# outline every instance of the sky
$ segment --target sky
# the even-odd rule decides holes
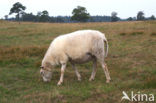
[[[118,17],[122,18],[135,17],[137,16],[138,11],[142,11],[145,13],[145,17],[150,17],[151,15],[155,15],[156,17],[156,0],[0,0],[0,18],[4,18],[4,16],[9,14],[10,9],[13,5],[14,3],[19,2],[23,4],[26,8],[25,12],[29,13],[31,12],[36,15],[38,11],[48,10],[50,16],[71,16],[72,14],[72,10],[78,6],[82,6],[86,8],[89,13],[93,16],[98,15],[103,15],[110,16],[113,11],[117,12],[118,13]],[[9,17],[11,17],[10,15]]]

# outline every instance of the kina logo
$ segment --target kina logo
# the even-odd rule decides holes
[[[126,100],[130,101],[143,102],[144,101],[149,102],[153,102],[154,100],[154,94],[150,94],[142,93],[140,91],[136,93],[135,94],[132,90],[130,96],[124,91],[122,93],[123,95],[121,99],[121,101]]]

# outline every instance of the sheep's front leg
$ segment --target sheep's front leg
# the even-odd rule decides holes
[[[60,79],[57,85],[61,85],[63,82],[64,73],[66,66],[66,64],[62,64],[61,69],[61,74]]]

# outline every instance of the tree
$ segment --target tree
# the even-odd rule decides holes
[[[126,19],[129,21],[132,21],[133,19],[134,18],[130,17]]]
[[[153,14],[150,18],[150,20],[155,20],[155,16]]]
[[[49,21],[49,14],[47,10],[43,10],[45,11],[39,12],[37,13],[38,21],[42,22],[46,22]]]
[[[32,14],[34,13],[23,13],[22,16],[23,21],[37,21],[37,17],[34,15]]]
[[[72,11],[73,17],[72,15],[71,20],[75,20],[81,22],[85,22],[90,18],[90,14],[88,13],[87,12],[86,8],[85,7],[77,6],[77,8],[76,8]]]
[[[144,20],[145,19],[143,11],[139,11],[137,15],[137,20]]]
[[[114,22],[118,21],[119,19],[117,16],[117,12],[112,12],[111,15],[111,21]]]
[[[18,21],[19,21],[20,15],[26,8],[27,7],[23,6],[20,2],[16,2],[18,3],[13,4],[13,6],[10,10],[9,16],[10,15],[14,13],[18,14],[16,16]]]
[[[56,22],[64,22],[63,18],[61,16],[57,16],[59,17],[56,17]]]

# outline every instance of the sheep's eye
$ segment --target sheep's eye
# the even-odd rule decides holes
[[[39,67],[42,69],[44,69],[44,67],[42,66]]]

